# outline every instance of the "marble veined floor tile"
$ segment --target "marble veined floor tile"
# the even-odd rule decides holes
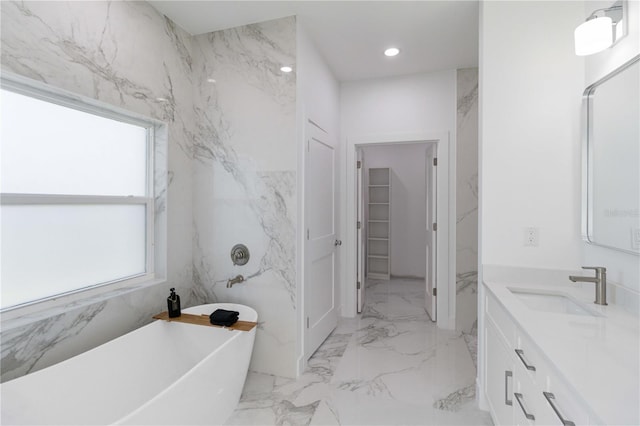
[[[489,414],[477,409],[474,402],[465,405],[456,411],[440,410],[431,406],[406,403],[373,397],[354,394],[350,392],[337,391],[319,405],[314,416],[311,421],[310,425],[488,425],[492,424]]]
[[[338,327],[325,341],[309,360],[307,370],[297,380],[253,372],[249,372],[238,407],[227,421],[227,425],[304,425],[309,423],[319,404],[329,393],[328,384],[351,338],[352,332],[343,332],[344,327]]]
[[[233,425],[492,425],[489,414],[477,408],[475,400],[475,336],[454,331],[440,330],[429,319],[424,310],[423,280],[393,279],[389,281],[372,280],[367,283],[366,301],[363,313],[357,318],[341,319],[337,327],[309,360],[307,370],[297,380],[250,372],[239,405],[227,423]]]
[[[398,334],[384,335],[373,341],[355,338],[347,349],[331,382],[341,390],[348,390],[359,394],[382,397],[409,403],[433,405],[437,400],[444,398],[460,389],[475,383],[475,368],[462,336],[451,333],[442,337],[425,330],[417,330],[409,323],[405,330],[397,322],[393,331]]]

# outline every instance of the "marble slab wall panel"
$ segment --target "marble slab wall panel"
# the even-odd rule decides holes
[[[457,196],[456,275],[457,292],[456,301],[456,327],[467,333],[473,333],[477,323],[477,275],[478,219],[478,68],[457,69]]]
[[[296,78],[295,74],[296,28],[295,18],[291,17],[202,35],[193,38],[196,135],[194,155],[194,282],[198,292],[209,300],[243,303],[258,310],[259,324],[251,367],[253,371],[291,377],[296,374],[296,202]],[[230,250],[237,243],[247,244],[251,255],[249,263],[241,267],[232,264]],[[227,280],[241,273],[246,281],[231,288],[226,287]],[[279,70],[284,64],[293,67],[295,72],[287,74]]]
[[[167,307],[165,301],[169,286],[175,286],[182,295],[185,306],[199,302],[202,297],[192,286],[192,210],[193,94],[191,77],[193,65],[190,36],[144,2],[107,2],[103,1],[69,2],[23,2],[1,1],[1,59],[2,71],[21,75],[167,123],[168,151],[159,153],[155,161],[168,163],[168,171],[155,175],[156,183],[169,188],[156,194],[158,222],[166,222],[168,231],[167,246],[166,284],[116,292],[110,295],[23,318],[2,326],[2,381],[8,380],[45,367],[82,352],[150,322],[152,314]]]

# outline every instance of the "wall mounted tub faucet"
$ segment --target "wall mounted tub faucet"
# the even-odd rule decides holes
[[[582,269],[590,269],[595,270],[595,277],[573,276],[569,276],[569,279],[573,282],[590,282],[595,283],[595,304],[603,305],[607,305],[606,294],[606,267],[587,267],[583,266]]]
[[[241,275],[237,275],[236,277],[228,280],[227,283],[227,288],[230,288],[235,284],[244,282],[245,278]]]

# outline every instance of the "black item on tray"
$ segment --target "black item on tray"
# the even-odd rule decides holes
[[[237,322],[239,316],[239,312],[222,309],[218,309],[210,315],[210,320],[211,324],[223,326],[230,326]]]
[[[175,288],[170,288],[170,295],[167,299],[168,309],[168,314],[169,318],[175,318],[181,316],[180,296],[175,293]]]

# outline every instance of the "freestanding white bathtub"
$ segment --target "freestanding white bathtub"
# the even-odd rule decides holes
[[[159,320],[56,365],[1,384],[1,425],[107,425],[112,424],[135,425],[216,425],[224,423],[237,406],[246,377],[255,338],[256,326],[249,332]],[[208,314],[219,308],[238,311],[240,320],[257,322],[256,310],[241,305],[220,303],[205,305],[184,309],[183,313]]]

